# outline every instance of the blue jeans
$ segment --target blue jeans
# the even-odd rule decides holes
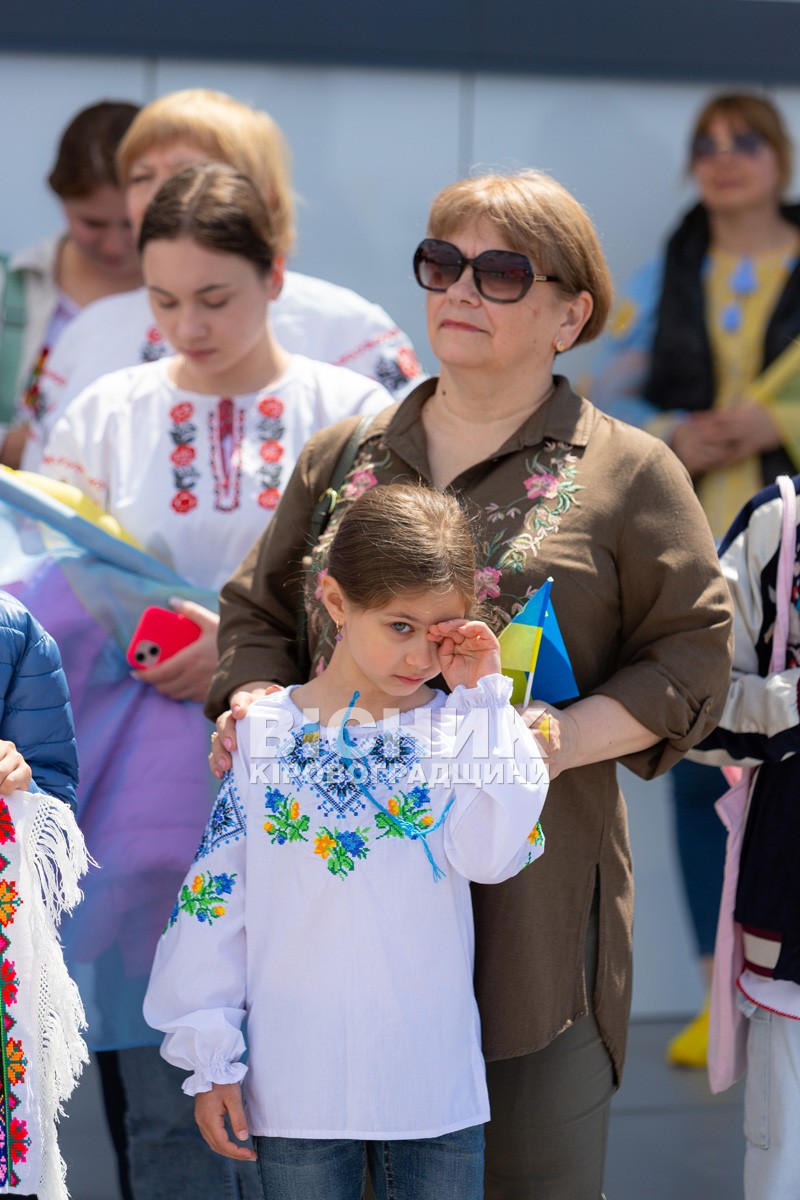
[[[723,877],[727,833],[714,808],[714,803],[730,787],[720,769],[683,759],[670,771],[675,821],[675,833],[682,879],[696,941],[699,956],[713,956]]]
[[[187,1075],[161,1058],[157,1047],[147,1046],[119,1051],[119,1066],[126,1099],[126,1120],[131,1186],[135,1200],[264,1200],[255,1163],[238,1163],[215,1153],[204,1141],[194,1119],[194,1100],[183,1093],[180,1085]]]
[[[435,1138],[414,1140],[380,1141],[329,1140],[258,1137],[254,1139],[264,1193],[268,1200],[360,1200],[368,1169],[376,1200],[483,1200],[483,1126],[475,1126]]]

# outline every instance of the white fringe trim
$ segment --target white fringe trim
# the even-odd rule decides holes
[[[36,954],[35,978],[29,982],[38,1022],[37,1052],[40,1101],[41,1174],[37,1192],[38,1200],[68,1200],[65,1165],[57,1141],[56,1122],[64,1112],[64,1103],[72,1093],[89,1058],[81,1031],[86,1028],[85,1014],[77,987],[67,971],[56,927],[63,914],[72,910],[82,897],[79,880],[93,864],[71,810],[61,801],[45,795],[36,795],[33,815],[24,840],[24,856],[31,874],[30,923]]]

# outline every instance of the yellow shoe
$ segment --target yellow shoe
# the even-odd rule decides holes
[[[707,1064],[709,1025],[709,1001],[707,995],[705,1004],[701,1012],[680,1032],[669,1042],[666,1053],[666,1060],[670,1065],[694,1068],[705,1068]]]

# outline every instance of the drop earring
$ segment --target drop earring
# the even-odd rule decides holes
[[[335,642],[341,642],[343,639],[342,634],[343,624],[336,622],[336,629]]]

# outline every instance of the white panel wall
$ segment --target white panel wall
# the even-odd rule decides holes
[[[594,216],[616,277],[623,281],[638,264],[655,253],[665,232],[692,195],[684,176],[685,139],[694,111],[712,89],[697,85],[345,69],[140,59],[0,54],[0,161],[4,168],[0,199],[0,249],[13,250],[59,227],[58,207],[44,187],[58,133],[77,109],[103,97],[143,102],[178,87],[207,86],[224,90],[274,114],[292,145],[299,206],[297,268],[343,283],[382,303],[413,337],[424,364],[433,369],[425,338],[422,297],[411,276],[410,255],[424,231],[427,206],[438,189],[474,166],[545,168],[573,190]],[[691,1010],[700,997],[674,865],[664,783],[643,785],[626,775],[624,784],[630,803],[637,890],[634,1008],[640,1015]],[[783,89],[775,94],[792,127],[800,133],[800,89]],[[573,377],[586,370],[592,356],[590,348],[575,352],[564,364]]]
[[[7,253],[60,228],[59,206],[46,185],[60,134],[76,111],[102,99],[116,99],[142,103],[151,97],[148,78],[151,74],[143,60],[0,54],[0,162],[2,166],[2,185],[0,189],[0,248]]]

